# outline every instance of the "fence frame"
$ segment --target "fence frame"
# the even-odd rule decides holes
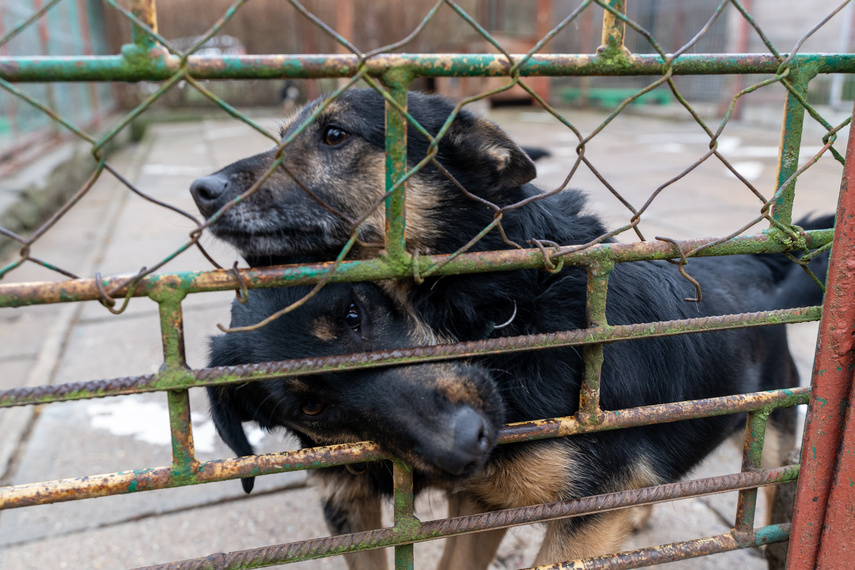
[[[604,7],[603,45],[596,55],[537,55],[555,29],[527,54],[362,54],[324,24],[316,22],[354,55],[199,56],[176,53],[158,33],[154,0],[131,0],[129,11],[112,0],[104,0],[133,21],[133,41],[116,56],[0,58],[0,87],[44,111],[60,124],[92,143],[98,169],[118,175],[99,151],[175,82],[186,80],[205,93],[198,79],[342,77],[361,78],[387,90],[387,146],[386,253],[377,259],[246,270],[217,270],[175,274],[141,274],[50,283],[0,284],[0,307],[93,300],[114,304],[120,297],[148,296],[159,304],[164,366],[153,375],[0,391],[0,408],[151,391],[167,391],[173,447],[172,466],[0,488],[0,508],[11,508],[326,466],[388,459],[394,463],[395,521],[390,528],[257,549],[156,566],[160,568],[256,567],[394,545],[396,568],[413,568],[412,542],[731,490],[740,490],[735,527],[727,534],[587,560],[588,567],[627,568],[786,540],[791,535],[789,568],[831,567],[846,559],[846,533],[853,528],[855,453],[841,453],[855,448],[855,385],[852,381],[855,274],[847,268],[847,255],[855,241],[855,220],[848,214],[855,206],[848,182],[855,173],[855,161],[846,160],[836,229],[796,233],[789,228],[797,175],[808,166],[797,166],[805,111],[828,129],[822,153],[830,150],[839,129],[825,122],[805,100],[809,83],[819,73],[855,73],[855,54],[797,54],[750,54],[702,55],[633,55],[622,46],[628,20],[625,0],[583,0],[574,14],[594,4]],[[538,249],[412,257],[405,247],[403,215],[406,177],[406,134],[411,118],[405,115],[408,83],[416,76],[505,76],[525,88],[522,78],[540,75],[641,75],[666,77],[695,74],[773,74],[789,91],[784,113],[776,194],[768,205],[772,227],[761,234],[708,240],[597,245],[569,249],[552,256]],[[343,445],[201,463],[194,456],[188,388],[338,370],[570,345],[583,346],[588,363],[579,412],[574,416],[511,424],[501,431],[500,444],[714,415],[748,412],[742,473],[543,505],[422,523],[413,515],[412,468],[387,454],[374,444]],[[590,328],[578,331],[396,351],[190,371],[184,355],[182,301],[189,293],[340,281],[388,279],[422,274],[426,267],[436,275],[548,267],[559,258],[564,265],[588,267]],[[610,411],[599,408],[599,366],[604,341],[817,320],[823,318],[811,387]],[[678,255],[722,255],[776,252],[820,248],[833,243],[827,291],[823,307],[624,326],[601,325],[608,274],[613,264],[648,259],[675,259]],[[163,80],[165,85],[97,140],[15,88],[14,83],[37,81],[139,81]],[[808,403],[803,463],[775,469],[759,468],[767,416],[774,408]],[[753,528],[757,486],[796,480],[799,487],[793,524]],[[56,4],[53,0],[0,39],[0,47]],[[28,247],[41,233],[32,238],[13,237],[22,243],[22,259],[0,270],[0,277],[29,258]],[[245,0],[239,0],[195,47],[214,35]],[[732,4],[754,25],[740,2],[724,0],[718,11]],[[615,114],[650,88],[646,88],[620,104]],[[846,157],[855,156],[855,137],[850,136]],[[239,118],[237,110],[213,98],[227,112]],[[175,255],[194,244],[205,225]],[[563,568],[583,567],[568,562]]]

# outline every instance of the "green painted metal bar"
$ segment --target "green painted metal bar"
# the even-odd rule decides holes
[[[186,362],[183,322],[183,315],[181,302],[184,296],[182,291],[161,287],[152,296],[159,304],[159,311],[164,363],[161,369],[161,374],[168,378],[167,382],[174,382],[176,378],[188,380],[192,377]],[[176,477],[191,477],[198,469],[199,464],[195,457],[195,450],[192,431],[190,403],[188,389],[167,391],[167,397],[170,422],[173,468]]]
[[[290,55],[269,54],[240,56],[189,56],[186,63],[187,73],[197,79],[257,79],[351,77],[363,66],[371,76],[379,77],[394,69],[404,69],[415,76],[434,77],[461,76],[509,76],[512,66],[503,55],[485,54],[387,54],[374,56],[361,64],[357,56],[340,54],[318,55]],[[520,76],[660,76],[670,68],[673,75],[775,74],[781,63],[768,54],[689,54],[678,56],[670,66],[658,55],[634,54],[630,60],[618,60],[599,55],[538,54],[526,58],[525,54],[511,54],[515,60],[526,60],[518,68]],[[0,78],[11,82],[78,81],[94,82],[115,81],[161,81],[169,78],[181,68],[180,57],[154,50],[151,56],[141,57],[133,50],[129,50],[134,57],[112,56],[30,57],[0,57]],[[810,66],[818,73],[855,73],[855,54],[801,54],[793,59],[792,66],[799,68]]]
[[[413,466],[396,459],[393,463],[394,502],[394,528],[404,536],[416,532],[421,521],[414,514]],[[394,554],[395,570],[414,570],[414,551],[412,543],[396,545]]]
[[[603,350],[603,344],[589,344],[584,346],[583,351],[584,372],[582,385],[580,390],[579,410],[578,414],[580,420],[596,422],[601,414],[599,403],[601,371],[604,359]],[[587,328],[609,327],[606,317],[606,307],[609,275],[614,266],[613,262],[595,260],[587,267],[587,291],[586,310]]]
[[[601,46],[597,52],[607,55],[605,57],[626,56],[627,54],[624,44],[624,40],[626,28],[626,23],[607,8],[603,14],[603,18]],[[608,0],[604,3],[615,12],[625,16],[626,12],[626,0]]]
[[[172,470],[176,478],[190,478],[198,472],[199,463],[195,456],[195,449],[193,437],[189,396],[189,390],[171,390],[167,392],[167,398],[170,421],[171,441],[173,460]]]
[[[741,471],[749,471],[761,468],[761,462],[769,410],[763,410],[758,412],[753,412],[748,415],[746,423],[745,438]],[[737,510],[734,531],[745,535],[753,532],[756,509],[757,488],[739,491]]]
[[[313,284],[325,278],[332,282],[388,279],[412,276],[413,266],[394,267],[381,258],[369,260],[341,262],[333,275],[329,276],[331,263],[324,263],[239,270],[240,282],[232,270],[219,270],[151,275],[139,280],[130,296],[148,296],[159,287],[180,289],[187,294],[206,291],[236,290],[243,285],[252,288]],[[420,267],[438,266],[435,275],[529,269],[539,269],[545,266],[541,249],[525,249],[461,254],[448,263],[443,263],[449,256],[441,255],[420,257]],[[670,242],[604,243],[562,255],[565,266],[586,265],[593,257],[618,263],[652,259],[673,259],[676,254],[675,246],[685,254],[716,240],[705,238]],[[79,279],[57,282],[0,284],[0,306],[16,307],[28,305],[102,299],[102,295],[94,279]],[[834,230],[813,230],[805,233],[805,238],[788,245],[771,235],[762,234],[736,237],[703,250],[698,256],[728,255],[750,253],[770,253],[821,247],[831,240]],[[115,296],[124,296],[134,276],[126,275],[103,279],[103,288],[114,292]]]
[[[130,10],[137,18],[149,27],[152,31],[157,32],[157,22],[155,0],[130,0]],[[134,43],[140,48],[147,51],[155,47],[156,43],[149,33],[136,24],[132,23],[132,35]]]
[[[385,205],[385,239],[386,259],[394,266],[400,265],[404,271],[411,261],[407,252],[405,239],[406,231],[406,209],[405,198],[406,184],[395,187],[407,171],[407,118],[387,101],[385,122],[386,143],[386,191],[389,195]],[[407,109],[407,89],[410,77],[405,73],[391,72],[384,75],[384,82],[392,97],[402,110]]]
[[[516,337],[508,337],[451,344],[292,360],[187,371],[179,376],[169,369],[156,374],[0,391],[0,408],[130,394],[287,377],[406,364],[483,356],[487,355],[592,344],[642,338],[654,338],[675,335],[820,320],[821,307],[813,307],[630,325],[622,325]]]
[[[796,179],[791,177],[798,169],[798,165],[805,111],[805,107],[801,104],[793,93],[788,93],[784,112],[775,188],[780,192],[772,207],[773,218],[783,224],[790,224],[792,220],[792,207],[795,194]],[[802,70],[790,69],[789,78],[792,83],[793,90],[806,98],[809,82],[816,74]]]

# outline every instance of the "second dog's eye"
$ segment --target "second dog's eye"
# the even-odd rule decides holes
[[[355,332],[359,332],[361,325],[361,314],[357,306],[352,303],[349,307],[347,313],[345,317],[345,323]]]
[[[324,143],[330,146],[336,146],[342,143],[349,138],[350,134],[336,127],[327,126],[323,134]]]
[[[308,401],[302,405],[302,410],[305,415],[312,416],[318,415],[325,407],[323,403],[319,402],[312,401]]]

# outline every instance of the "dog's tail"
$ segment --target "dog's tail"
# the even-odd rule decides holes
[[[823,291],[804,269],[782,254],[760,254],[756,256],[770,269],[772,280],[776,285],[776,292],[771,304],[773,309],[785,309],[818,305],[822,304],[823,296]],[[811,259],[807,266],[820,282],[825,283],[828,268],[829,252],[825,251]],[[833,228],[835,218],[833,214],[810,219],[806,217],[795,224],[806,230]]]
[[[238,457],[254,455],[254,450],[247,438],[243,428],[242,422],[235,407],[229,404],[228,387],[208,387],[212,419],[219,435]],[[255,477],[246,477],[241,480],[243,489],[248,495],[253,490]]]

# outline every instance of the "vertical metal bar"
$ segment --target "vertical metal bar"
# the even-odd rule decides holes
[[[173,469],[176,475],[190,476],[198,470],[198,462],[195,457],[195,450],[192,431],[189,390],[172,390],[167,393],[169,411],[173,461]],[[158,299],[159,309],[164,360],[163,371],[184,375],[188,369],[186,362],[183,329],[183,314],[181,305],[182,293],[177,295],[160,295]]]
[[[157,32],[157,22],[155,0],[130,0],[129,7],[133,14],[148,26],[152,31]],[[137,25],[132,24],[132,32],[133,42],[142,48],[147,51],[156,45],[154,39]]]
[[[386,191],[390,191],[397,181],[403,177],[406,171],[407,155],[407,120],[390,103],[386,102]],[[405,226],[405,185],[401,185],[386,199],[386,254],[392,263],[406,259]],[[384,81],[394,99],[405,109],[407,105],[407,86],[410,81],[399,73],[391,73],[384,75]]]
[[[414,515],[413,466],[394,459],[393,464],[394,498],[394,529],[404,532],[414,530],[420,522]],[[414,570],[413,544],[395,546],[395,570]]]
[[[766,428],[769,412],[751,412],[747,416],[742,465],[742,472],[760,468]],[[756,508],[757,488],[744,490],[739,492],[735,525],[735,529],[739,534],[738,538],[743,541],[753,538],[754,523]]]
[[[90,56],[94,55],[94,51],[91,38],[87,0],[77,0],[78,20],[78,32],[81,36],[83,44],[83,50],[84,54]],[[102,115],[99,111],[99,103],[96,83],[90,81],[87,86],[89,101],[92,112],[92,116],[97,124],[100,123]]]
[[[846,410],[850,403],[848,398],[853,388],[853,374],[855,343],[853,336],[855,319],[855,269],[850,258],[855,248],[855,139],[855,129],[850,129],[844,172],[839,197],[835,230],[828,271],[827,286],[811,383],[811,391],[802,446],[802,456],[788,557],[789,569],[811,569],[815,567],[837,457]]]
[[[172,390],[167,392],[173,459],[173,472],[178,476],[191,476],[198,471],[199,463],[195,456],[195,449],[192,431],[191,414],[188,390]]]
[[[852,564],[855,557],[855,411],[852,406],[855,401],[855,381],[853,381],[850,390],[846,412],[842,442],[838,449],[837,464],[834,471],[817,559],[816,568],[830,570],[847,567]]]
[[[603,344],[586,344],[583,349],[584,367],[584,374],[580,394],[579,411],[576,416],[578,420],[584,422],[594,421],[601,413],[599,405],[600,382],[603,360]],[[613,262],[596,260],[586,266],[588,276],[587,283],[586,318],[588,327],[603,327],[608,326],[606,315],[606,304],[609,275],[614,266]]]
[[[609,10],[604,10],[601,46],[598,51],[602,53],[623,53],[626,23]],[[609,0],[605,3],[617,12],[626,15],[626,0]]]
[[[354,8],[352,0],[335,0],[335,25],[337,33],[353,43],[354,40]],[[335,41],[336,53],[343,54],[349,54],[350,52],[346,46]],[[344,86],[347,82],[349,78],[345,77],[340,77],[337,81],[338,88]]]
[[[839,33],[836,52],[840,54],[848,53],[852,36],[853,22],[853,14],[855,14],[855,4],[849,2],[840,14],[841,22],[841,29]],[[829,105],[834,109],[844,109],[843,97],[844,82],[848,75],[836,73],[831,75],[829,101]]]
[[[788,91],[784,112],[775,188],[779,190],[784,187],[781,193],[772,205],[772,217],[783,224],[788,225],[792,222],[792,206],[795,193],[795,179],[786,184],[787,180],[798,170],[799,152],[801,142],[805,109],[794,95]],[[802,97],[807,97],[808,83],[814,75],[801,70],[791,69],[789,76],[793,87]]]
[[[51,36],[50,30],[48,24],[47,14],[38,19],[37,28],[43,57],[44,56],[50,57],[52,55],[51,50],[51,44],[50,40]],[[45,84],[47,104],[49,108],[54,110],[58,110],[56,99],[56,91],[55,82],[48,82]],[[48,128],[55,135],[59,134],[60,130],[59,125],[54,121],[50,121]],[[43,8],[43,0],[35,0],[34,5],[37,12]]]
[[[13,140],[20,135],[20,129],[18,124],[19,120],[17,109],[17,98],[7,94],[4,95],[5,103],[4,107],[9,128],[12,134]],[[0,13],[0,39],[6,34],[4,18],[2,13]],[[7,43],[4,43],[0,45],[0,56],[9,56]]]

